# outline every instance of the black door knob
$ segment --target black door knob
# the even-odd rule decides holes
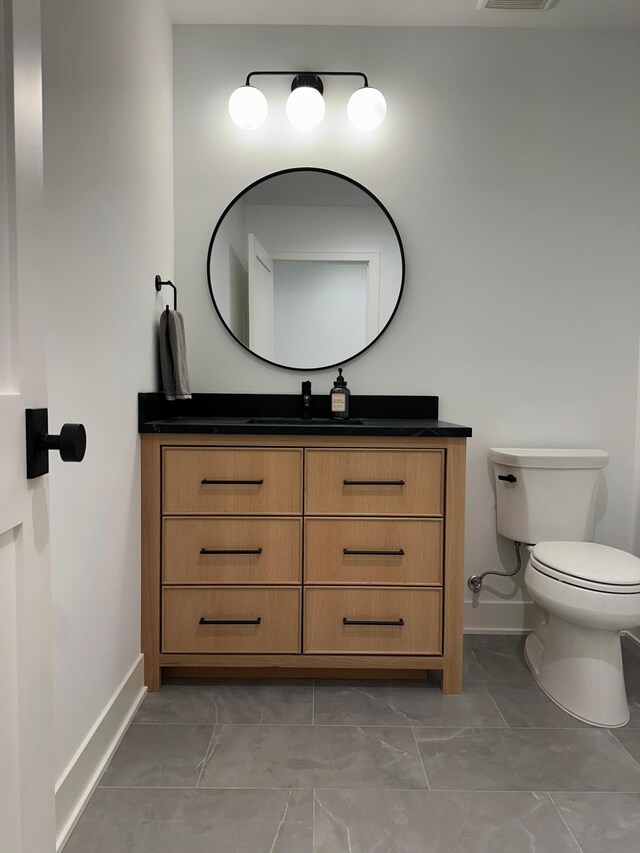
[[[83,460],[86,450],[86,432],[83,424],[63,424],[59,436],[44,434],[39,436],[40,446],[48,450],[58,450],[63,461],[68,462],[79,462]]]
[[[49,450],[58,450],[63,461],[68,462],[79,462],[84,459],[86,448],[86,432],[83,424],[63,424],[59,435],[48,434],[48,414],[47,409],[26,409],[26,445],[27,479],[33,479],[49,472],[48,455]]]

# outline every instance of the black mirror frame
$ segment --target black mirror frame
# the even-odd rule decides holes
[[[374,345],[386,331],[395,316],[404,292],[405,276],[405,256],[403,244],[397,227],[388,210],[376,196],[366,187],[354,179],[336,171],[317,167],[295,167],[270,173],[258,179],[246,187],[234,197],[221,214],[215,227],[209,245],[207,255],[207,279],[209,291],[214,308],[225,329],[240,346],[256,358],[281,369],[309,372],[330,369],[349,362],[360,356]],[[400,253],[402,269],[399,293],[395,306],[387,322],[375,338],[362,349],[350,357],[327,365],[315,367],[296,367],[278,363],[262,356],[252,350],[238,338],[230,328],[219,309],[213,291],[210,269],[211,255],[216,236],[227,214],[240,198],[257,186],[270,179],[282,175],[298,172],[312,172],[330,175],[347,181],[367,194],[378,206],[386,216],[392,228],[397,240]]]

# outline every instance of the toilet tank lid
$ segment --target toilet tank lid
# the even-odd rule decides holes
[[[535,545],[532,552],[532,560],[574,578],[606,584],[625,586],[640,586],[640,559],[632,554],[612,547],[590,542],[556,541],[558,542],[543,542]]]
[[[603,450],[591,449],[519,448],[489,448],[489,459],[494,462],[510,466],[528,468],[553,468],[557,469],[588,468],[603,468],[608,464],[609,453]]]

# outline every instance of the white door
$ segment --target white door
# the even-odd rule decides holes
[[[0,0],[0,329],[0,651],[3,669],[0,690],[0,850],[12,853],[50,853],[55,847],[52,693],[52,640],[47,477],[27,481],[25,474],[25,409],[46,407],[46,384],[43,317],[44,290],[40,266],[42,190],[42,116],[40,50],[40,0]]]
[[[273,261],[270,254],[261,244],[254,234],[248,234],[249,323],[249,348],[265,358],[272,360],[274,352],[274,322],[273,317],[274,299]]]

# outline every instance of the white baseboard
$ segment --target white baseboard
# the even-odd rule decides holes
[[[464,602],[464,632],[468,634],[525,634],[534,628],[535,606],[532,602],[519,602],[482,601],[478,602]]]
[[[62,850],[93,792],[105,768],[118,746],[146,694],[143,677],[143,657],[141,654],[117,689],[56,784],[55,799],[56,821],[56,852]]]
[[[464,634],[527,634],[534,628],[535,606],[533,602],[490,602],[480,603],[464,602]],[[621,635],[640,646],[640,628],[636,629],[623,631]]]

